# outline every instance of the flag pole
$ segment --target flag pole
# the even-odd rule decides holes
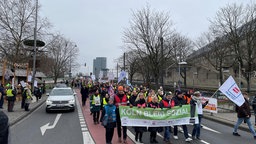
[[[217,89],[210,98],[212,98],[219,90],[220,89]]]

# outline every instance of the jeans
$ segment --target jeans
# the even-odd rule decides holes
[[[189,137],[187,127],[186,125],[182,125],[182,130],[183,128],[185,138],[188,138]],[[174,135],[177,136],[178,132],[178,126],[174,126]]]
[[[234,131],[232,132],[237,133],[237,130],[240,124],[244,121],[246,122],[250,130],[255,137],[256,135],[254,128],[251,123],[250,118],[238,118],[236,125],[234,127]]]
[[[165,129],[164,132],[164,139],[168,141],[170,140],[170,130],[169,132],[170,128],[168,125],[167,127],[163,128]]]
[[[192,136],[200,137],[200,133],[201,125],[202,115],[199,114],[198,117],[199,123],[198,124],[194,124],[194,127],[192,131]]]

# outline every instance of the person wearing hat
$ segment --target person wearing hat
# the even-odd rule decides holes
[[[112,139],[114,134],[114,129],[116,126],[116,106],[114,104],[114,98],[112,97],[111,96],[108,100],[108,104],[103,107],[103,109],[100,121],[102,122],[102,124],[104,127],[106,131],[105,135],[106,143],[106,144],[110,144],[112,143]]]
[[[159,104],[160,108],[171,108],[175,106],[174,100],[172,100],[173,97],[172,92],[167,92],[165,96],[160,102]],[[166,126],[165,128],[164,126],[164,141],[167,143],[171,143],[170,140],[170,126]]]
[[[122,142],[121,137],[121,121],[119,111],[119,106],[127,106],[128,102],[128,99],[124,92],[123,86],[118,86],[118,91],[116,95],[114,97],[114,104],[115,104],[117,108],[116,110],[117,124],[118,140],[120,142]],[[123,134],[123,143],[127,143],[126,138],[127,140],[127,128],[126,126],[122,126]]]
[[[176,96],[174,97],[173,98],[175,105],[176,106],[178,106],[182,107],[182,105],[186,105],[187,103],[185,99],[183,97],[184,94],[179,90],[176,90]],[[188,133],[187,126],[185,125],[181,125],[184,132],[185,141],[188,142],[192,140],[189,136]],[[174,134],[173,138],[176,139],[178,139],[178,126],[174,126]]]
[[[6,86],[7,90],[6,89],[6,93],[8,104],[8,112],[13,112],[14,103],[16,99],[16,90],[11,88],[13,87],[8,83]]]
[[[25,91],[26,96],[25,103],[24,109],[25,107],[25,111],[29,111],[30,110],[29,107],[30,104],[33,99],[32,97],[31,86],[32,85],[27,84],[24,93]]]
[[[207,101],[204,103],[202,103],[202,99],[201,94],[199,91],[196,91],[192,97],[191,101],[190,102],[191,106],[191,110],[193,109],[194,111],[197,107],[198,118],[199,122],[198,124],[194,124],[194,127],[192,131],[192,137],[193,139],[197,139],[200,140],[200,136],[201,122],[203,115],[203,109],[208,103],[208,101]]]

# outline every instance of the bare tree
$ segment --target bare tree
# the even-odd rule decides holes
[[[26,39],[32,38],[33,36],[35,21],[34,23],[35,15],[35,4],[34,2],[33,4],[31,0],[4,0],[0,1],[0,36],[1,34],[0,41],[0,53],[1,53],[9,60],[7,61],[12,61],[13,63],[20,62],[26,62],[29,60],[25,58],[31,57],[30,56],[31,52],[24,50],[23,41]],[[40,16],[39,18],[39,26],[37,30],[38,34],[39,32],[39,38],[41,33],[45,33],[44,32],[45,29],[49,28],[50,25],[46,19],[40,19]]]
[[[171,56],[171,49],[168,47],[163,47],[163,42],[168,40],[171,36],[173,32],[172,28],[172,24],[169,17],[166,13],[162,12],[151,11],[148,5],[147,7],[143,9],[133,13],[133,18],[130,25],[130,28],[125,29],[124,34],[123,40],[129,50],[137,52],[141,60],[142,60],[143,66],[148,66],[147,71],[151,71],[154,78],[155,78],[155,82],[158,88],[160,75],[164,68],[165,64],[165,59]]]
[[[48,69],[50,69],[52,75],[55,83],[57,82],[57,79],[64,76],[64,74],[70,72],[71,69],[74,68],[75,64],[75,60],[77,57],[79,50],[77,46],[72,42],[71,41],[66,39],[62,36],[60,35],[58,35],[53,38],[54,39],[47,47],[48,51],[49,50],[48,55],[52,61],[52,65],[48,65]]]
[[[255,66],[252,64],[254,63],[256,59],[256,54],[255,56],[256,51],[254,47],[255,47],[255,16],[256,8],[254,3],[246,6],[234,4],[228,5],[226,7],[222,8],[218,11],[214,20],[211,20],[212,26],[212,30],[221,37],[223,36],[227,37],[227,39],[231,45],[232,47],[232,51],[235,56],[241,67],[245,69],[244,73],[243,74],[247,81],[247,91],[250,91],[250,78],[251,78],[250,74],[255,70]]]

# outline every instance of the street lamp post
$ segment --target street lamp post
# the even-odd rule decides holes
[[[33,56],[33,67],[32,82],[32,93],[34,90],[34,85],[35,77],[36,69],[35,71],[36,63],[36,57],[37,43],[37,22],[38,8],[38,0],[36,0],[36,7],[35,11],[36,11],[35,17],[35,21],[34,36],[34,49],[33,53],[34,51]]]

